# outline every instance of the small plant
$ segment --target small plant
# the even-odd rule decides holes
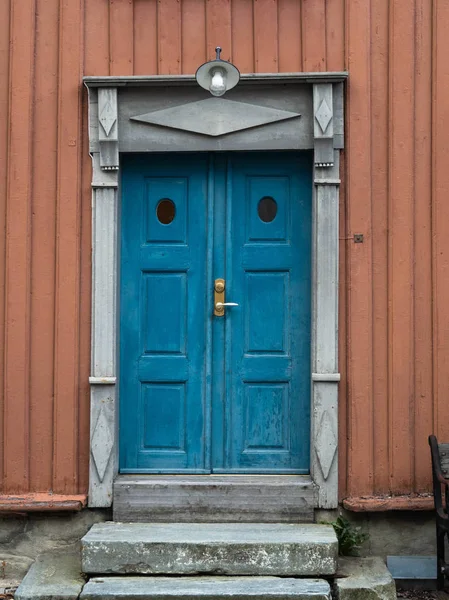
[[[361,527],[356,527],[343,517],[339,516],[336,521],[330,523],[334,528],[338,540],[339,548],[339,554],[346,556],[356,556],[363,543],[368,540],[369,534],[361,531]]]

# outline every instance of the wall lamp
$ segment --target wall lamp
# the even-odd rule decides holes
[[[224,95],[225,92],[235,87],[239,81],[240,77],[240,72],[233,64],[220,58],[221,47],[216,47],[216,58],[201,65],[197,70],[195,75],[197,83],[203,88],[209,90],[212,95],[218,97]]]

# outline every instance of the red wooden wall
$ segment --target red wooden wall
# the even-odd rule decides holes
[[[80,82],[83,75],[173,74],[194,72],[199,64],[212,57],[215,45],[223,46],[223,58],[230,59],[244,72],[348,70],[346,136],[341,202],[340,387],[340,449],[341,497],[427,490],[430,480],[426,437],[432,430],[449,440],[449,24],[449,2],[442,0],[153,0],[0,0],[0,365],[0,489],[3,494],[51,490],[68,495],[87,491],[89,419],[90,287],[90,164],[87,152],[86,95]],[[353,244],[353,233],[364,233],[364,244]]]

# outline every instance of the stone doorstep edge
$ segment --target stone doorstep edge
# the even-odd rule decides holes
[[[142,576],[126,577],[95,577],[89,580],[80,596],[80,600],[116,600],[128,597],[132,600],[146,599],[154,596],[157,600],[173,600],[177,598],[187,600],[199,599],[203,598],[210,599],[215,597],[219,600],[275,600],[281,598],[291,598],[291,600],[330,600],[331,592],[329,583],[325,580],[314,578],[297,579],[259,576],[251,577],[208,576],[198,577],[146,577]]]

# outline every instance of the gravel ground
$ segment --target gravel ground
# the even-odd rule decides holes
[[[397,596],[398,599],[409,600],[449,600],[449,594],[444,591],[436,592],[438,591],[412,590],[408,590],[406,591],[398,591]]]

